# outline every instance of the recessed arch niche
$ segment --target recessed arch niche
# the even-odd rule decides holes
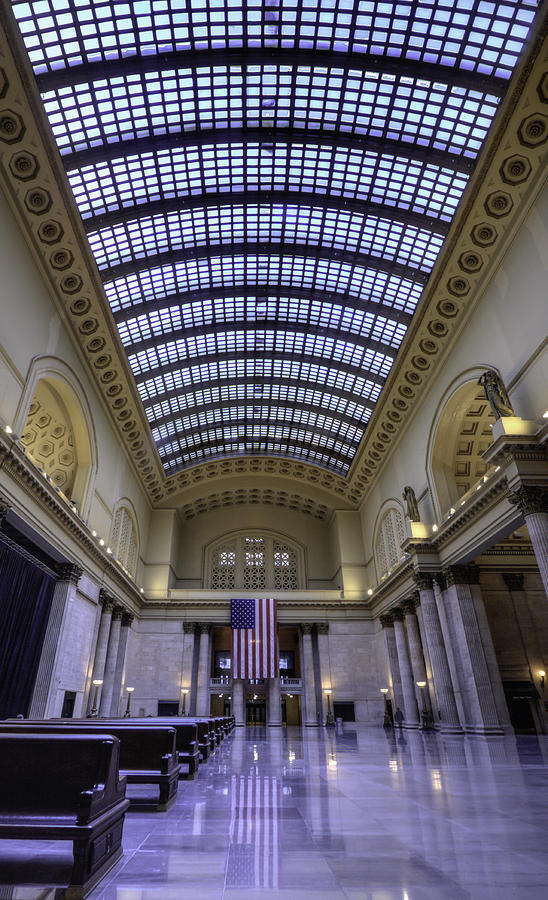
[[[492,426],[495,420],[478,379],[487,366],[478,370],[474,376],[454,390],[441,406],[429,443],[428,475],[435,507],[439,517],[444,517],[488,470],[482,455],[492,441]]]
[[[83,519],[88,515],[97,467],[95,438],[91,416],[85,397],[74,374],[61,360],[43,357],[33,361],[22,397],[15,425],[26,451],[38,466],[48,475],[52,482],[65,496],[76,504]]]

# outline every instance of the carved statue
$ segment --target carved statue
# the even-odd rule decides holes
[[[402,497],[406,504],[407,508],[407,515],[411,522],[420,522],[420,516],[415,493],[412,487],[408,485],[404,487]]]
[[[515,415],[513,408],[504,385],[502,381],[495,371],[491,370],[486,370],[479,378],[478,384],[482,386],[484,390],[485,396],[489,403],[492,411],[496,419]]]

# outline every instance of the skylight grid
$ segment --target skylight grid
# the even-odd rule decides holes
[[[88,239],[99,269],[103,269],[170,251],[206,246],[211,247],[227,244],[256,243],[262,242],[317,246],[365,254],[397,262],[430,273],[443,243],[444,235],[393,219],[335,209],[291,204],[229,204],[180,210],[151,217],[145,215],[89,234]]]
[[[173,265],[167,265],[137,272],[105,283],[104,288],[113,312],[129,308],[138,308],[141,302],[161,300],[193,290],[212,291],[219,287],[258,286],[267,289],[269,284],[278,285],[295,290],[302,287],[321,292],[346,293],[365,302],[372,300],[391,306],[400,311],[413,313],[422,292],[422,284],[372,268],[344,263],[328,258],[313,259],[295,255],[285,256],[266,254],[262,256],[249,254],[234,256],[227,255],[185,260]]]
[[[465,0],[443,0],[434,4],[428,0],[396,4],[366,0],[274,0],[232,0],[224,3],[213,0],[189,0],[183,5],[177,0],[153,0],[131,4],[118,0],[75,0],[70,5],[64,0],[35,0],[28,2],[12,2],[35,72],[43,72],[87,62],[98,63],[127,57],[174,53],[178,51],[252,47],[268,49],[287,48],[317,49],[343,53],[351,51],[438,64],[507,78],[515,65],[537,7],[535,0],[508,0],[504,4]]]
[[[385,153],[308,143],[289,143],[281,140],[276,142],[192,145],[116,158],[69,170],[68,177],[81,215],[85,219],[128,208],[134,208],[148,203],[200,195],[264,191],[281,191],[330,196],[381,204],[435,217],[450,223],[469,179],[468,175],[443,166]]]
[[[256,395],[259,400],[267,385],[288,380],[301,381],[303,385],[341,391],[372,403],[378,399],[382,384],[363,373],[344,370],[335,365],[313,363],[299,359],[250,358],[242,356],[234,358],[211,360],[197,364],[192,360],[186,365],[140,381],[137,387],[144,405],[179,395],[181,391],[196,385],[230,380],[234,382],[251,376],[256,387]]]
[[[153,402],[146,407],[147,416],[152,426],[158,426],[159,422],[166,423],[169,428],[173,427],[172,423],[181,414],[202,407],[214,407],[226,403],[250,403],[262,405],[272,402],[302,406],[311,406],[339,417],[352,419],[359,423],[367,422],[371,414],[371,409],[359,402],[357,395],[352,399],[336,394],[322,391],[316,387],[300,386],[298,382],[292,383],[272,383],[264,382],[260,385],[238,382],[234,383],[214,384],[204,383],[202,388],[182,392],[168,400]]]
[[[246,441],[242,439],[219,444],[212,444],[194,449],[188,449],[164,463],[164,470],[167,476],[175,474],[182,469],[207,459],[213,460],[239,456],[255,456],[259,454],[267,454],[271,456],[285,458],[289,457],[318,465],[342,477],[348,473],[351,464],[351,460],[341,458],[303,446],[290,444],[289,442],[259,441],[252,440]]]
[[[250,66],[202,66],[196,74],[191,69],[102,77],[91,83],[70,84],[59,89],[43,92],[42,98],[59,151],[63,154],[124,141],[231,127],[263,127],[321,129],[401,141],[476,159],[497,110],[499,99],[492,94],[448,83],[435,83],[390,73],[306,66]]]
[[[271,405],[260,404],[251,406],[239,405],[227,406],[223,405],[213,410],[196,409],[193,413],[173,420],[152,429],[152,433],[161,453],[169,453],[173,447],[185,446],[183,442],[188,434],[195,431],[200,432],[213,426],[218,427],[242,421],[249,422],[252,428],[256,428],[259,424],[288,426],[288,431],[294,425],[305,426],[312,430],[320,429],[331,433],[351,444],[358,444],[363,435],[363,429],[357,423],[353,424],[322,413]]]
[[[296,448],[300,445],[306,445],[310,448],[322,448],[335,457],[343,457],[351,461],[356,450],[355,446],[335,436],[319,433],[311,429],[287,424],[260,424],[250,425],[236,421],[223,423],[213,427],[186,433],[171,443],[167,443],[160,448],[161,459],[168,461],[171,456],[187,449],[228,442],[235,439],[244,440],[249,443],[269,441],[272,445],[284,440]]]
[[[129,363],[135,377],[139,378],[152,370],[172,365],[177,366],[186,360],[220,354],[243,353],[254,355],[277,353],[320,358],[326,361],[342,362],[346,365],[386,376],[396,353],[382,353],[363,345],[354,344],[350,340],[336,339],[330,336],[296,331],[287,333],[280,327],[269,331],[218,331],[196,335],[190,334],[175,341],[149,346],[134,353],[128,348]]]
[[[214,297],[210,300],[205,300],[165,307],[127,319],[117,325],[123,345],[127,347],[133,343],[171,335],[175,331],[218,325],[255,322],[267,324],[271,328],[289,323],[334,329],[366,338],[370,336],[383,341],[385,334],[396,334],[402,339],[406,329],[404,324],[381,315],[373,304],[366,308],[355,308],[321,299],[313,300],[307,298],[276,296],[248,296],[244,297]]]

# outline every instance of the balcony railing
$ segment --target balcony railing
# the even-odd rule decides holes
[[[281,687],[287,687],[298,688],[302,687],[302,680],[301,678],[285,676],[281,676]]]
[[[219,676],[217,677],[210,677],[210,687],[229,686],[232,684],[232,676]]]

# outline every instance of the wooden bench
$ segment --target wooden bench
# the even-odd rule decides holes
[[[0,723],[0,732],[5,732],[7,728],[21,729],[52,733],[93,734],[101,731],[112,735],[120,741],[120,774],[125,775],[129,784],[158,784],[159,790],[158,811],[166,811],[176,799],[180,767],[178,761],[175,743],[175,731],[172,727],[152,724],[144,726],[114,723],[108,720],[10,720]],[[133,808],[143,801],[130,797],[130,804]]]
[[[0,733],[0,838],[35,840],[64,840],[73,842],[73,866],[69,885],[65,895],[67,900],[81,900],[103,877],[122,855],[122,835],[124,816],[130,802],[125,798],[126,779],[118,775],[120,745],[118,740],[107,734],[80,735],[74,734],[55,735],[26,731],[22,733]]]
[[[181,768],[179,777],[193,780],[198,769],[200,760],[200,752],[198,744],[198,727],[196,723],[190,722],[185,718],[175,717],[156,717],[152,718],[110,719],[98,721],[103,722],[123,725],[128,724],[138,725],[143,727],[160,726],[173,728],[176,733],[176,748],[178,755],[178,760]],[[183,772],[183,766],[188,766],[188,772]]]

